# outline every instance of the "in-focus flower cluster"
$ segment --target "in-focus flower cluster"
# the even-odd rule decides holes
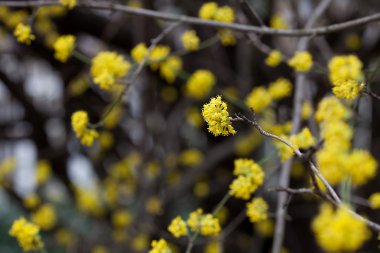
[[[187,221],[187,224],[191,231],[206,236],[214,236],[218,235],[221,230],[221,227],[218,218],[214,217],[213,215],[208,213],[204,214],[202,209],[198,209],[195,211],[191,212]]]
[[[269,218],[267,213],[269,208],[267,203],[264,199],[260,198],[253,198],[251,202],[247,203],[247,215],[250,220],[252,223],[261,222]]]
[[[83,145],[88,146],[92,146],[93,143],[95,139],[99,136],[98,132],[94,129],[92,129],[88,128],[89,120],[89,118],[87,112],[83,111],[78,111],[74,113],[73,113],[71,117],[71,124],[74,132]]]
[[[74,49],[75,45],[75,40],[76,40],[75,36],[71,35],[65,35],[58,37],[58,38],[54,44],[53,46],[55,51],[55,55],[54,55],[56,59],[62,62],[66,62],[71,55]]]
[[[248,200],[253,192],[259,187],[261,186],[264,180],[264,173],[261,167],[257,163],[250,159],[236,159],[234,162],[234,175],[238,177],[229,185],[231,195],[237,198]]]
[[[236,132],[233,127],[230,120],[229,114],[227,110],[227,104],[221,100],[220,95],[215,98],[211,98],[210,103],[203,105],[202,115],[204,119],[208,125],[208,129],[213,135],[218,136],[222,135],[226,136],[231,134],[235,134]]]
[[[30,45],[31,41],[35,40],[35,35],[32,34],[32,30],[30,26],[22,23],[19,23],[16,27],[14,31],[14,34],[19,42],[28,45]]]
[[[24,251],[28,251],[39,250],[43,248],[44,246],[39,234],[39,227],[36,225],[32,223],[27,221],[24,217],[21,217],[13,222],[12,226],[9,232],[9,234],[17,239],[20,246]]]
[[[165,239],[160,239],[157,241],[158,240],[153,240],[151,244],[152,248],[148,253],[171,253],[172,251]]]

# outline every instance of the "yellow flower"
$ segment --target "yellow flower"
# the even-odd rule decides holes
[[[170,52],[170,47],[168,46],[161,45],[157,45],[152,51],[149,57],[150,66],[152,70],[156,70],[159,66],[160,61],[164,60],[165,58],[169,56]]]
[[[244,200],[248,200],[253,192],[255,191],[257,187],[253,184],[251,179],[247,177],[242,176],[238,176],[237,178],[233,180],[229,187],[230,189],[229,193],[236,198],[242,199]]]
[[[335,185],[341,182],[345,174],[343,168],[344,164],[344,160],[347,156],[339,150],[335,148],[323,148],[316,153],[316,159],[317,165],[320,170],[322,174],[325,178],[330,184]]]
[[[324,98],[319,102],[315,116],[317,122],[346,119],[350,116],[350,112],[349,109],[344,106],[337,98],[333,96],[329,96]]]
[[[270,237],[273,235],[274,227],[273,221],[269,219],[265,219],[265,220],[255,223],[255,229],[261,236],[266,237]]]
[[[76,4],[76,0],[59,0],[59,1],[61,4],[69,9],[70,9],[74,8]]]
[[[168,230],[171,234],[177,238],[182,236],[187,235],[188,231],[187,230],[186,222],[179,216],[176,217],[176,218],[172,220],[168,228]]]
[[[23,205],[28,209],[33,209],[37,207],[40,203],[40,199],[38,195],[34,193],[32,193],[23,198]]]
[[[305,51],[297,51],[292,58],[288,61],[288,65],[298,72],[308,72],[311,68],[313,65],[313,60],[312,56],[309,52]]]
[[[288,79],[284,78],[280,78],[273,82],[269,85],[268,92],[271,97],[275,100],[278,100],[291,95],[292,89],[292,85],[290,81]]]
[[[222,44],[222,45],[227,46],[232,46],[236,44],[236,39],[234,34],[233,31],[232,31],[228,29],[220,29],[217,34]]]
[[[195,51],[199,48],[199,44],[200,40],[196,33],[197,32],[193,30],[189,30],[185,32],[181,37],[182,44],[185,49],[189,51]]]
[[[51,166],[49,162],[45,160],[40,160],[39,162],[38,160],[36,171],[36,180],[38,185],[40,185],[44,183],[48,180],[51,175]]]
[[[152,248],[148,253],[171,253],[172,251],[169,246],[165,239],[160,239],[159,241],[153,240],[151,244]]]
[[[99,136],[98,132],[96,130],[87,128],[87,126],[89,122],[89,120],[87,112],[83,111],[78,111],[74,113],[73,114],[71,118],[71,124],[74,131],[77,137],[81,142],[82,144],[86,146],[90,146],[93,144],[94,140],[98,138]]]
[[[76,189],[75,194],[76,201],[78,209],[82,212],[88,214],[93,215],[98,217],[102,215],[104,212],[100,198],[100,197],[97,193],[93,191],[80,189]]]
[[[75,45],[75,40],[76,40],[75,36],[71,35],[63,35],[65,36],[60,36],[56,41],[53,46],[55,51],[55,55],[54,55],[56,59],[62,62],[66,62],[67,60],[71,55],[74,49]]]
[[[320,212],[316,218],[312,221],[312,228],[316,236],[318,244],[325,250],[329,252],[356,252],[363,244],[363,243],[369,239],[371,234],[365,223],[350,214],[346,209],[347,207],[339,207],[335,212],[329,204],[323,204],[320,209]]]
[[[141,62],[144,58],[148,52],[148,48],[146,47],[145,43],[138,43],[131,51],[131,55],[135,62],[136,61],[137,63],[141,63]]]
[[[132,216],[129,211],[123,210],[118,210],[112,214],[112,223],[114,227],[119,228],[124,228],[128,226],[131,222],[132,220]]]
[[[211,71],[201,69],[194,72],[189,78],[186,84],[186,94],[192,98],[197,99],[202,99],[206,98],[215,84],[216,80],[215,77]]]
[[[264,199],[260,198],[254,198],[252,201],[247,204],[247,215],[252,223],[254,223],[266,220],[268,217],[267,210],[268,212],[268,205]]]
[[[205,253],[221,253],[223,252],[223,248],[221,242],[217,240],[214,240],[210,242],[206,245],[204,252]]]
[[[362,185],[368,182],[368,181],[376,176],[377,168],[377,162],[374,158],[368,151],[362,150],[353,150],[344,161],[347,172],[350,175],[353,185],[358,186]]]
[[[197,149],[187,149],[182,152],[179,159],[180,159],[180,163],[185,166],[191,167],[199,165],[203,160],[204,158],[202,152]]]
[[[268,55],[266,59],[265,60],[265,64],[271,67],[277,67],[281,62],[283,57],[281,52],[277,50],[272,50]]]
[[[306,149],[312,147],[315,143],[316,142],[314,137],[311,132],[309,128],[303,128],[301,132],[296,135],[291,136],[290,139],[291,144],[296,148]]]
[[[246,105],[251,108],[257,113],[259,113],[266,109],[271,103],[272,102],[272,98],[269,92],[263,87],[256,87],[250,92],[245,100]]]
[[[375,209],[379,209],[380,207],[380,193],[378,192],[371,194],[369,198],[369,201],[371,208]]]
[[[205,214],[202,218],[200,223],[201,229],[200,228],[200,233],[205,236],[215,236],[219,234],[221,230],[220,224],[218,219],[214,217],[210,214]]]
[[[231,124],[228,111],[227,110],[227,104],[221,100],[220,96],[215,97],[217,98],[212,98],[211,101],[203,106],[202,115],[204,119],[208,125],[208,129],[213,135],[218,136],[222,135],[226,136],[231,134],[235,134],[236,132]]]
[[[363,65],[359,58],[354,55],[343,55],[341,56],[335,56],[330,60],[328,65],[330,82],[334,85],[338,85],[342,82],[349,80],[353,80],[358,82],[362,79],[363,73],[362,69]]]
[[[131,64],[123,59],[123,57],[115,52],[111,52],[105,51],[107,52],[102,52],[98,53],[92,61],[91,68],[91,74],[94,82],[100,86],[100,88],[108,90],[112,88],[112,87],[118,79],[128,74],[130,67],[131,69]]]
[[[365,86],[364,83],[359,84],[357,81],[350,79],[351,80],[347,80],[340,82],[336,81],[336,84],[334,88],[333,86],[333,93],[339,98],[343,98],[348,100],[352,100],[356,98],[363,91]]]
[[[21,217],[13,222],[11,229],[10,228],[9,234],[17,239],[21,248],[25,251],[29,251],[38,250],[42,249],[44,246],[39,234],[39,227],[36,225],[32,223],[27,221],[24,217]]]
[[[173,83],[175,80],[178,74],[182,68],[182,61],[180,57],[176,56],[171,56],[173,57],[170,57],[159,65],[160,69],[160,75],[169,83]]]
[[[48,230],[52,229],[55,225],[57,219],[54,207],[50,204],[45,204],[35,211],[31,216],[31,220],[43,230]]]
[[[279,14],[273,14],[270,19],[270,27],[276,29],[287,29],[288,27],[288,26],[287,22],[285,18]]]
[[[301,117],[303,120],[307,120],[311,115],[313,110],[311,103],[308,101],[306,101],[302,103],[301,113]]]
[[[31,42],[31,41],[35,39],[35,35],[32,34],[31,27],[28,25],[24,25],[23,23],[19,23],[16,27],[14,31],[14,34],[19,42],[22,43],[29,45]]]
[[[233,23],[235,19],[235,15],[233,10],[231,7],[227,6],[223,6],[223,7],[218,8],[214,14],[213,18],[214,18],[215,21],[227,23]]]
[[[216,2],[207,2],[202,5],[199,11],[199,17],[202,19],[213,19],[218,9],[218,6]]]

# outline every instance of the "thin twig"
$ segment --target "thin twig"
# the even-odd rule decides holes
[[[80,2],[76,5],[80,7],[120,11],[131,15],[140,16],[175,22],[179,21],[190,24],[218,28],[223,28],[246,33],[253,33],[266,35],[270,35],[294,37],[317,36],[332,33],[365,25],[369,23],[380,21],[380,13],[370,15],[360,18],[336,24],[314,28],[296,29],[275,29],[267,27],[262,27],[233,23],[226,23],[209,20],[206,20],[194,17],[165,13],[158,11],[139,8],[134,8],[119,4],[113,4],[107,1],[102,2],[98,1],[94,2],[87,1],[85,2]],[[0,6],[19,7],[49,6],[54,5],[60,5],[59,2],[50,0],[40,1],[34,0],[36,1],[0,1]]]

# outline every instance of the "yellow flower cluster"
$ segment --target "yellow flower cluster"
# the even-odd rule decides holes
[[[199,17],[203,19],[207,19],[211,20],[212,19],[216,21],[228,23],[232,23],[235,19],[235,15],[233,10],[231,7],[227,6],[218,7],[218,4],[215,2],[207,2],[202,5],[199,11]]]
[[[74,8],[76,4],[76,0],[59,0],[59,1],[61,4],[69,9],[70,9]]]
[[[288,79],[284,78],[279,78],[274,82],[270,83],[268,90],[269,95],[270,95],[273,100],[278,100],[291,95],[292,89],[292,85],[290,81]]]
[[[181,37],[182,44],[185,49],[189,51],[195,51],[199,48],[199,44],[200,40],[198,36],[197,35],[195,30],[189,30],[185,32]]]
[[[89,129],[88,126],[89,120],[87,112],[83,111],[78,111],[74,113],[73,113],[71,117],[71,124],[74,131],[77,137],[81,142],[83,145],[88,146],[92,146],[93,143],[95,139],[99,136],[98,132],[94,129]]]
[[[138,43],[131,51],[131,55],[135,62],[139,63],[143,62],[142,61],[145,57],[148,52],[148,48],[146,47],[145,43]]]
[[[186,94],[190,97],[196,99],[205,99],[208,95],[214,86],[216,81],[216,79],[212,72],[208,70],[201,69],[194,72],[189,78],[186,84]]]
[[[115,52],[104,51],[106,52],[101,52],[96,55],[92,60],[91,69],[91,74],[94,82],[102,88],[107,90],[111,89],[118,79],[128,74],[131,67],[131,64],[123,59],[123,57]]]
[[[234,162],[234,175],[238,177],[229,185],[231,195],[237,198],[248,200],[253,192],[259,187],[261,186],[264,180],[265,175],[261,167],[251,159],[236,159]]]
[[[236,39],[234,34],[233,31],[232,31],[228,29],[220,29],[217,34],[219,38],[222,45],[227,46],[232,46],[236,44]]]
[[[259,113],[266,109],[271,103],[272,102],[272,98],[270,94],[264,87],[260,86],[253,89],[248,95],[245,100],[245,104],[249,107],[253,109],[256,113]]]
[[[88,190],[80,189],[76,189],[75,194],[77,205],[78,208],[81,212],[99,217],[99,216],[103,215],[104,211],[99,194],[96,192]]]
[[[315,139],[311,132],[309,128],[303,128],[301,132],[295,135],[293,135],[288,138],[284,136],[281,137],[291,143],[294,148],[299,149],[306,149],[312,147],[315,143]],[[283,143],[276,140],[275,140],[274,144],[277,149],[279,153],[279,155],[282,161],[286,161],[287,160],[294,155],[294,153],[293,149]]]
[[[306,101],[302,103],[301,113],[301,117],[303,120],[307,120],[311,115],[313,111],[313,109],[311,103],[308,101]]]
[[[171,253],[172,251],[165,239],[160,239],[157,241],[158,240],[153,240],[151,244],[152,248],[148,253]]]
[[[160,64],[160,74],[168,83],[172,83],[175,81],[178,74],[182,68],[182,60],[180,57],[176,56],[171,56],[161,63]]]
[[[182,152],[179,158],[180,162],[182,165],[190,167],[199,165],[203,160],[204,159],[204,155],[203,154],[200,150],[196,149],[187,149]]]
[[[149,56],[149,62],[151,62],[151,64],[150,66],[152,70],[156,70],[159,66],[160,65],[159,62],[160,62],[169,56],[170,52],[170,48],[169,46],[161,45],[157,45],[152,51],[150,55]]]
[[[288,27],[288,26],[287,22],[285,18],[279,14],[275,13],[277,14],[273,14],[270,19],[270,27],[276,29],[287,29]]]
[[[36,167],[36,180],[38,185],[40,185],[44,183],[50,178],[51,174],[51,166],[49,162],[45,160],[39,160]]]
[[[265,64],[271,67],[277,67],[281,62],[283,58],[282,53],[280,51],[276,50],[272,50],[268,55],[266,59],[265,60]]]
[[[25,251],[39,250],[43,248],[44,246],[39,234],[39,227],[36,225],[32,223],[27,221],[24,217],[20,217],[20,218],[14,221],[11,228],[9,232],[9,234],[17,239],[21,248]]]
[[[53,47],[55,51],[55,55],[54,55],[56,59],[62,62],[66,62],[71,55],[74,49],[75,45],[75,40],[76,40],[75,36],[71,35],[64,35],[59,37],[58,37],[53,46]]]
[[[221,100],[220,95],[215,98],[211,98],[211,101],[207,104],[204,105],[202,111],[202,115],[204,119],[208,125],[208,129],[213,135],[218,136],[222,135],[225,136],[236,133],[231,123],[227,109],[227,104]]]
[[[35,39],[35,35],[32,34],[31,27],[22,23],[18,23],[14,31],[14,34],[19,42],[22,43],[29,45],[30,45],[31,41]]]
[[[194,232],[198,232],[202,235],[207,236],[215,236],[219,234],[221,230],[220,224],[218,219],[211,214],[203,214],[203,210],[202,209],[198,209],[195,211],[191,212],[187,221],[187,224],[192,231]]]
[[[251,202],[247,203],[247,215],[251,222],[254,223],[263,221],[267,219],[268,217],[268,213],[267,215],[268,209],[268,205],[266,201],[264,199],[260,198],[253,198]]]
[[[369,203],[371,207],[371,208],[375,209],[379,209],[380,207],[380,193],[378,192],[371,194],[369,198]]]
[[[377,167],[377,162],[368,151],[355,149],[351,151],[351,140],[353,135],[353,131],[351,127],[346,121],[350,115],[350,110],[341,103],[337,98],[331,96],[326,98],[325,98],[319,103],[316,114],[316,119],[320,124],[321,132],[321,136],[324,141],[324,146],[316,154],[316,162],[321,172],[331,185],[335,185],[347,178],[351,179],[353,185],[357,186],[365,183],[376,175]]]
[[[364,88],[364,84],[360,82],[363,76],[363,72],[362,70],[363,64],[357,56],[353,55],[334,56],[329,62],[328,66],[329,72],[329,79],[333,86],[333,92],[336,96],[340,98],[344,98],[348,100],[352,100],[356,98],[360,94]]]
[[[328,204],[323,204],[320,209],[320,212],[316,218],[312,221],[312,228],[316,236],[316,239],[319,245],[325,250],[329,252],[353,252],[358,250],[363,244],[366,241],[370,238],[371,233],[364,222],[352,216],[345,207],[340,207],[334,211],[332,206]]]
[[[312,56],[309,52],[305,51],[297,51],[291,59],[289,59],[288,64],[291,67],[296,71],[299,72],[308,72],[311,68],[313,65],[313,60]]]
[[[168,231],[174,236],[177,238],[188,234],[186,223],[180,216],[177,216],[177,217],[173,219],[168,227]]]
[[[56,213],[54,207],[50,204],[45,204],[37,209],[33,214],[32,212],[31,218],[32,222],[39,226],[42,230],[51,230],[55,225],[57,220]]]

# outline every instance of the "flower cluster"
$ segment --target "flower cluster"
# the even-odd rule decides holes
[[[59,1],[61,4],[69,9],[71,9],[75,7],[76,5],[76,1],[78,0],[59,0]]]
[[[152,248],[148,253],[171,253],[172,251],[165,239],[161,239],[159,240],[153,240],[151,244]]]
[[[283,58],[282,53],[280,51],[276,50],[272,50],[268,55],[266,59],[265,60],[265,64],[271,67],[277,67],[281,62]]]
[[[204,105],[202,111],[202,115],[204,119],[208,125],[208,131],[217,136],[221,135],[226,136],[231,134],[235,134],[236,132],[231,124],[230,118],[227,109],[227,104],[221,100],[220,95],[215,98],[211,98],[210,102]]]
[[[196,33],[196,31],[192,30],[188,30],[181,36],[181,40],[184,48],[189,51],[195,51],[199,48],[199,44],[200,40]]]
[[[187,226],[185,221],[179,216],[177,216],[177,217],[173,219],[168,227],[168,231],[174,236],[177,238],[188,234]]]
[[[205,236],[214,236],[218,235],[221,229],[220,224],[218,219],[211,214],[204,214],[202,209],[198,209],[195,211],[191,212],[187,221],[187,225],[188,225],[192,232],[197,232]]]
[[[227,6],[218,7],[217,3],[215,2],[207,2],[202,5],[199,11],[199,17],[203,19],[206,19],[213,20],[221,22],[230,23],[234,22],[235,18],[235,15],[233,10],[231,7]]]
[[[260,86],[253,89],[248,95],[245,100],[245,104],[250,108],[252,108],[255,112],[260,113],[270,105],[272,101],[272,97],[271,96],[265,87]]]
[[[36,225],[32,223],[27,221],[24,217],[21,217],[13,222],[12,226],[9,232],[9,234],[17,239],[21,248],[25,251],[39,250],[43,248],[44,246],[39,234],[39,227]]]
[[[180,57],[176,56],[171,56],[161,63],[160,64],[160,74],[168,83],[172,83],[175,81],[178,74],[182,68],[182,60]]]
[[[74,49],[75,45],[75,40],[76,40],[75,36],[71,35],[65,35],[63,36],[58,37],[53,46],[53,47],[55,51],[55,55],[54,55],[56,59],[62,62],[66,62],[71,55]]]
[[[371,233],[364,222],[352,216],[347,209],[349,207],[340,207],[335,211],[332,206],[328,204],[323,204],[320,209],[320,213],[318,215],[313,221],[312,228],[315,233],[318,244],[325,250],[329,252],[341,252],[345,251],[349,252],[353,252],[359,249],[363,244],[366,241],[370,238]]]
[[[31,218],[32,222],[39,226],[42,230],[51,230],[56,224],[57,219],[56,214],[54,207],[50,204],[45,204],[37,209],[33,214],[32,212]]]
[[[275,81],[269,84],[268,92],[269,94],[273,100],[278,100],[291,95],[292,89],[292,84],[288,79],[284,78],[280,78]]]
[[[99,134],[98,133],[95,129],[92,129],[88,128],[89,119],[88,116],[87,112],[83,111],[78,111],[74,113],[73,113],[71,117],[71,124],[74,131],[77,137],[81,142],[83,145],[87,146],[91,146],[96,138],[98,138]]]
[[[267,215],[268,209],[268,205],[266,201],[264,199],[260,198],[253,198],[251,202],[247,203],[247,215],[251,222],[254,223],[263,221],[267,219],[268,217],[268,213]]]
[[[32,31],[30,26],[22,23],[19,23],[16,27],[14,31],[14,34],[19,42],[22,43],[29,45],[35,38],[35,35],[32,34]]]
[[[213,87],[214,87],[216,80],[216,79],[212,72],[208,70],[204,70],[202,69],[194,72],[189,78],[186,84],[186,94],[190,97],[196,99],[205,99],[210,92]]]
[[[264,180],[265,175],[261,167],[251,159],[236,159],[234,162],[234,175],[238,177],[229,185],[231,195],[237,198],[248,200],[253,192],[259,187],[261,186]]]
[[[312,56],[309,52],[305,51],[297,51],[291,59],[289,59],[288,64],[291,67],[296,71],[299,72],[308,72],[311,68],[313,65],[313,60]]]
[[[108,90],[111,89],[118,79],[128,74],[130,67],[131,69],[131,64],[123,59],[123,57],[115,52],[111,52],[105,51],[106,52],[101,52],[96,55],[92,60],[91,69],[91,74],[94,82],[100,86],[100,88]]]
[[[269,24],[271,28],[278,29],[287,29],[289,27],[287,22],[285,18],[281,15],[277,13],[271,16]]]

